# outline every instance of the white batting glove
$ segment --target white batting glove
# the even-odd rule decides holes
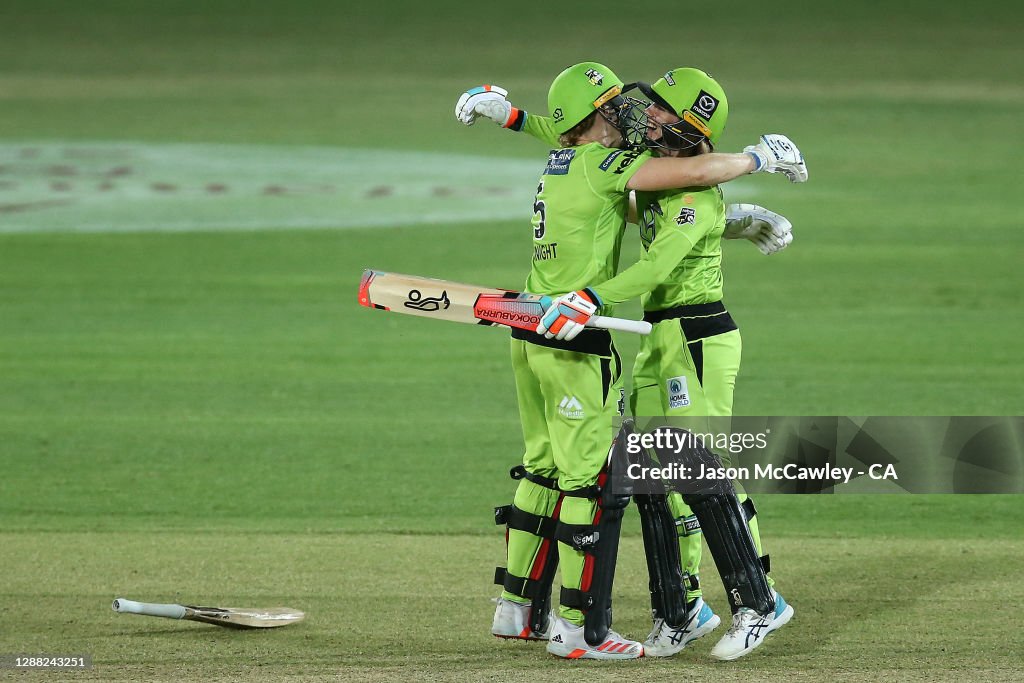
[[[787,218],[755,204],[731,204],[727,206],[726,227],[723,236],[727,239],[747,239],[756,245],[763,254],[769,255],[785,249],[793,241],[792,224]]]
[[[574,339],[585,327],[586,323],[596,312],[600,302],[596,295],[588,290],[581,290],[556,297],[544,297],[543,303],[550,302],[539,323],[536,332],[543,335],[549,339],[564,340],[568,341]]]
[[[478,116],[483,116],[490,119],[502,127],[508,127],[515,119],[518,110],[507,101],[507,91],[499,86],[491,85],[483,85],[469,89],[461,95],[455,108],[455,116],[459,121],[468,126],[474,124]]]
[[[762,135],[759,144],[745,147],[744,152],[753,156],[758,165],[753,172],[783,173],[792,183],[807,182],[808,172],[802,154],[796,145],[788,137],[778,134]]]

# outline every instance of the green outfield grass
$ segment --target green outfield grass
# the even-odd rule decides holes
[[[518,105],[543,113],[548,82],[563,66],[586,58],[606,62],[625,78],[653,80],[669,67],[692,63],[713,72],[729,92],[731,119],[721,147],[735,151],[766,130],[792,135],[807,155],[812,181],[798,188],[773,177],[744,178],[726,189],[730,201],[756,201],[792,217],[797,237],[792,249],[767,259],[747,243],[726,245],[727,302],[745,334],[737,413],[796,415],[1021,415],[1024,368],[1018,358],[1024,242],[1017,200],[1024,74],[1020,10],[1001,3],[814,4],[725,2],[689,15],[684,5],[602,2],[540,10],[460,3],[163,2],[12,0],[0,6],[0,572],[0,653],[92,653],[96,668],[60,680],[549,680],[568,677],[651,680],[1021,680],[1024,670],[1011,601],[1024,570],[1024,506],[1019,496],[771,496],[759,501],[762,529],[782,592],[797,610],[795,620],[745,661],[712,666],[706,641],[672,659],[609,666],[557,661],[536,645],[498,642],[488,635],[492,568],[504,559],[500,530],[492,526],[490,508],[508,501],[521,444],[505,333],[367,311],[354,301],[361,269],[372,267],[520,288],[531,251],[526,221],[508,217],[514,195],[497,194],[488,214],[488,160],[501,179],[545,158],[543,146],[482,122],[467,131],[451,117],[459,92],[484,81],[504,85]],[[115,598],[288,605],[308,611],[307,623],[277,631],[248,633],[113,614],[108,603]],[[71,143],[134,153],[184,143],[231,148],[175,168],[174,190],[157,165],[124,177],[42,157]],[[616,592],[616,628],[635,638],[647,634],[646,582],[635,520],[628,519]],[[417,156],[424,179],[393,174],[388,165],[344,166],[348,148],[363,165],[377,151],[479,156],[480,169],[448,177],[443,156]],[[79,211],[117,231],[67,232]],[[240,230],[226,221],[243,214],[288,230]],[[703,574],[713,606],[726,608],[711,562]],[[203,231],[162,232],[165,221],[196,221],[202,206]],[[293,204],[272,204],[280,181]],[[323,147],[319,167],[301,165]],[[627,359],[637,340],[620,339]]]
[[[792,624],[772,636],[758,655],[727,665],[713,664],[706,654],[714,642],[706,638],[675,658],[627,663],[570,663],[545,655],[543,645],[498,641],[488,634],[492,606],[483,581],[501,556],[494,537],[462,533],[426,535],[288,532],[115,532],[46,533],[44,545],[32,534],[0,533],[6,552],[36,563],[34,572],[6,579],[4,621],[18,627],[14,648],[31,651],[91,652],[97,663],[93,670],[74,675],[76,680],[227,680],[241,678],[268,680],[553,680],[573,676],[610,680],[677,680],[681,677],[734,681],[783,675],[794,680],[875,680],[928,681],[967,677],[1001,681],[1019,680],[1020,655],[1015,646],[1015,617],[1004,605],[1024,567],[1021,540],[984,540],[959,532],[898,539],[887,535],[834,536],[830,532],[775,540],[773,550],[787,560],[778,581],[798,610]],[[112,613],[108,602],[129,586],[135,594],[185,600],[191,595],[217,595],[227,603],[288,604],[309,610],[307,622],[278,631],[242,632]],[[641,636],[649,630],[642,544],[633,534],[623,543],[616,595],[616,628]],[[726,604],[713,569],[706,572],[712,604]],[[922,525],[928,518],[911,511],[907,519]],[[924,562],[939,547],[944,559]]]

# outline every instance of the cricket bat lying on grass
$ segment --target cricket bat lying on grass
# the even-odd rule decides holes
[[[203,607],[186,605],[147,603],[118,598],[113,601],[113,611],[174,619],[183,619],[203,622],[238,629],[279,627],[302,621],[305,617],[304,612],[286,607],[258,608]]]
[[[488,288],[423,277],[366,269],[363,274],[359,289],[359,303],[366,307],[457,322],[492,326],[499,325],[534,331],[547,307],[542,302],[543,296],[501,289]],[[651,330],[651,324],[643,321],[601,316],[593,316],[586,324],[590,327],[629,332],[647,335]]]

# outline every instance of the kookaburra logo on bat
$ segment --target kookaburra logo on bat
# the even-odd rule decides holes
[[[433,312],[449,308],[450,304],[446,290],[442,292],[439,297],[424,297],[418,289],[409,290],[408,296],[408,300],[404,302],[404,306],[408,308],[425,312]]]

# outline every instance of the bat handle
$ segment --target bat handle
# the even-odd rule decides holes
[[[644,335],[651,334],[652,328],[652,324],[642,320],[634,320],[603,316],[593,316],[587,321],[586,326],[634,333]]]
[[[118,598],[113,601],[112,607],[114,611],[177,619],[183,618],[186,613],[185,607],[175,604],[163,604],[145,603],[129,600],[122,598]]]

